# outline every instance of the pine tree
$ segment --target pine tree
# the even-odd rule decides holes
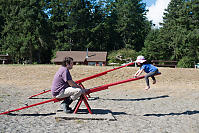
[[[133,0],[135,1],[129,0],[118,0],[115,2],[116,8],[116,12],[118,20],[117,23],[117,30],[119,33],[122,39],[123,45],[123,47],[128,48],[135,48],[136,50],[140,50],[144,44],[144,40],[146,35],[147,35],[146,30],[147,28],[149,32],[149,27],[146,27],[146,17],[144,16],[146,13],[145,5],[142,2],[141,4],[141,0]]]
[[[90,31],[91,31],[90,40],[88,47],[91,48],[96,51],[106,51],[117,50],[121,48],[121,40],[119,35],[115,29],[116,29],[116,20],[117,20],[116,16],[114,12],[114,2],[110,0],[106,0],[108,1],[98,1],[98,3],[96,4],[94,4],[94,9],[92,13],[92,17]]]
[[[2,48],[2,33],[5,21],[4,17],[3,16],[3,1],[0,1],[0,54],[4,54],[6,53],[3,53]]]
[[[189,51],[187,51],[187,56],[192,58],[193,62],[195,63],[199,62],[199,44],[198,46],[199,42],[199,1],[197,0],[191,0],[187,2],[185,6],[186,6],[188,19],[189,21],[189,31],[186,37],[187,39],[187,41],[186,41],[189,48]]]
[[[3,39],[3,49],[9,54],[13,57],[14,62],[18,63],[22,63],[23,61],[28,60],[30,64],[31,63],[36,62],[40,63],[49,61],[50,60],[46,61],[46,58],[43,58],[43,54],[45,54],[48,49],[48,43],[50,39],[48,37],[49,29],[47,21],[47,15],[44,13],[43,8],[43,4],[44,4],[42,0],[37,1],[33,0],[24,1],[18,0],[9,0],[2,4],[4,4],[4,9],[5,25],[3,29],[2,35]]]
[[[50,19],[52,23],[53,27],[55,44],[56,44],[56,50],[54,51],[61,50],[83,50],[87,49],[85,47],[88,43],[88,36],[90,35],[89,30],[89,26],[91,18],[90,17],[91,5],[89,1],[85,0],[74,0],[58,1],[54,1],[52,0],[50,3],[51,12],[50,10],[51,17]]]
[[[175,60],[179,61],[179,66],[184,67],[189,67],[193,66],[194,62],[194,61],[198,61],[198,31],[198,7],[198,3],[197,1],[185,0],[171,0],[171,1],[167,9],[162,23],[163,27],[161,28],[158,36],[158,40],[157,44],[154,45],[157,46],[163,46],[163,48],[159,49],[161,54],[162,53],[164,59]],[[163,51],[167,51],[167,55],[165,52]],[[189,64],[190,65],[185,65],[185,64]]]

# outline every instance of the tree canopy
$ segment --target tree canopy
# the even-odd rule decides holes
[[[152,22],[147,20],[146,15],[147,11],[144,3],[140,0],[101,0],[97,1],[93,0],[36,0],[0,0],[0,54],[9,54],[14,62],[15,63],[20,63],[27,61],[30,63],[49,63],[57,51],[63,51],[73,50],[80,51],[88,49],[91,51],[108,51],[109,53],[112,51],[123,51],[127,50],[127,53],[135,53],[133,55],[143,54],[149,60],[155,59],[170,60],[175,60],[179,61],[178,66],[185,67],[193,67],[194,63],[199,61],[199,9],[199,0],[172,0],[165,12],[162,25],[159,29],[154,29]]]
[[[199,10],[199,1],[191,0],[171,0],[171,1],[164,15],[162,26],[158,31],[152,30],[145,41],[145,46],[143,49],[143,51],[148,58],[153,59],[175,60],[179,61],[178,67],[193,67],[194,64],[199,61],[199,27],[198,23],[199,21],[199,16],[198,18]]]

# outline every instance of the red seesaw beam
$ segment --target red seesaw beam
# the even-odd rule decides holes
[[[75,81],[78,85],[79,84],[87,80],[89,80],[97,77],[102,76],[108,73],[109,72],[122,68],[127,66],[135,64],[133,63],[135,62],[131,62],[131,63],[118,67],[105,71],[91,76],[85,78]],[[44,91],[40,93],[30,96],[29,99],[42,94],[46,93],[51,91],[52,90],[47,90],[45,91]]]
[[[130,65],[133,65],[134,63],[135,62],[131,62],[131,63],[118,67],[105,71],[91,76],[81,79],[75,82],[77,83],[81,83],[87,80],[89,80],[97,77],[102,76],[108,73],[109,72],[116,70],[121,68],[126,67]]]
[[[10,114],[9,113],[17,111],[28,108],[39,105],[46,103],[53,102],[58,102],[64,100],[64,98],[62,99],[58,99],[54,98],[49,100],[48,100],[34,104],[26,106],[16,109],[4,112],[0,113],[0,115],[6,114]]]
[[[132,78],[125,80],[120,81],[113,83],[108,84],[93,88],[92,88],[86,93],[88,94],[99,91],[106,89],[108,89],[108,87],[120,84],[128,82],[137,80],[145,78],[143,77],[145,76],[140,76],[136,78]],[[160,72],[157,74],[155,75],[160,75],[161,73]]]
[[[51,91],[52,90],[44,90],[43,92],[30,96],[29,99],[30,99],[37,96]]]
[[[107,89],[111,86],[112,86],[124,83],[133,81],[137,80],[142,79],[145,77],[143,76],[139,76],[141,77],[126,79],[128,80],[124,80],[113,83],[108,84],[93,88],[91,88],[91,89],[87,91],[87,94],[93,93],[99,91],[101,91]],[[92,114],[91,108],[90,107],[84,95],[81,95],[81,96],[76,105],[74,111],[74,113],[78,113],[77,112],[82,102],[83,100],[90,114]],[[160,73],[156,74],[158,75],[162,74]]]

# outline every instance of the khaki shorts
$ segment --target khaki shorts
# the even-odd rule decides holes
[[[71,97],[71,98],[73,101],[77,99],[79,97],[80,97],[83,92],[83,90],[79,88],[71,87],[66,88],[63,92],[61,92],[58,96],[57,94],[56,98],[60,98]]]

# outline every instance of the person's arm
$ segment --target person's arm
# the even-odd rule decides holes
[[[67,81],[70,86],[73,87],[80,88],[82,90],[82,94],[84,94],[90,89],[84,89],[73,81],[74,80],[69,80]]]
[[[73,80],[69,80],[67,81],[70,86],[73,87],[80,88],[83,89],[78,85],[73,81]]]
[[[143,71],[145,69],[141,69],[140,71],[140,69],[135,73],[134,77],[138,77]]]
[[[135,76],[140,72],[140,68],[134,75]]]

